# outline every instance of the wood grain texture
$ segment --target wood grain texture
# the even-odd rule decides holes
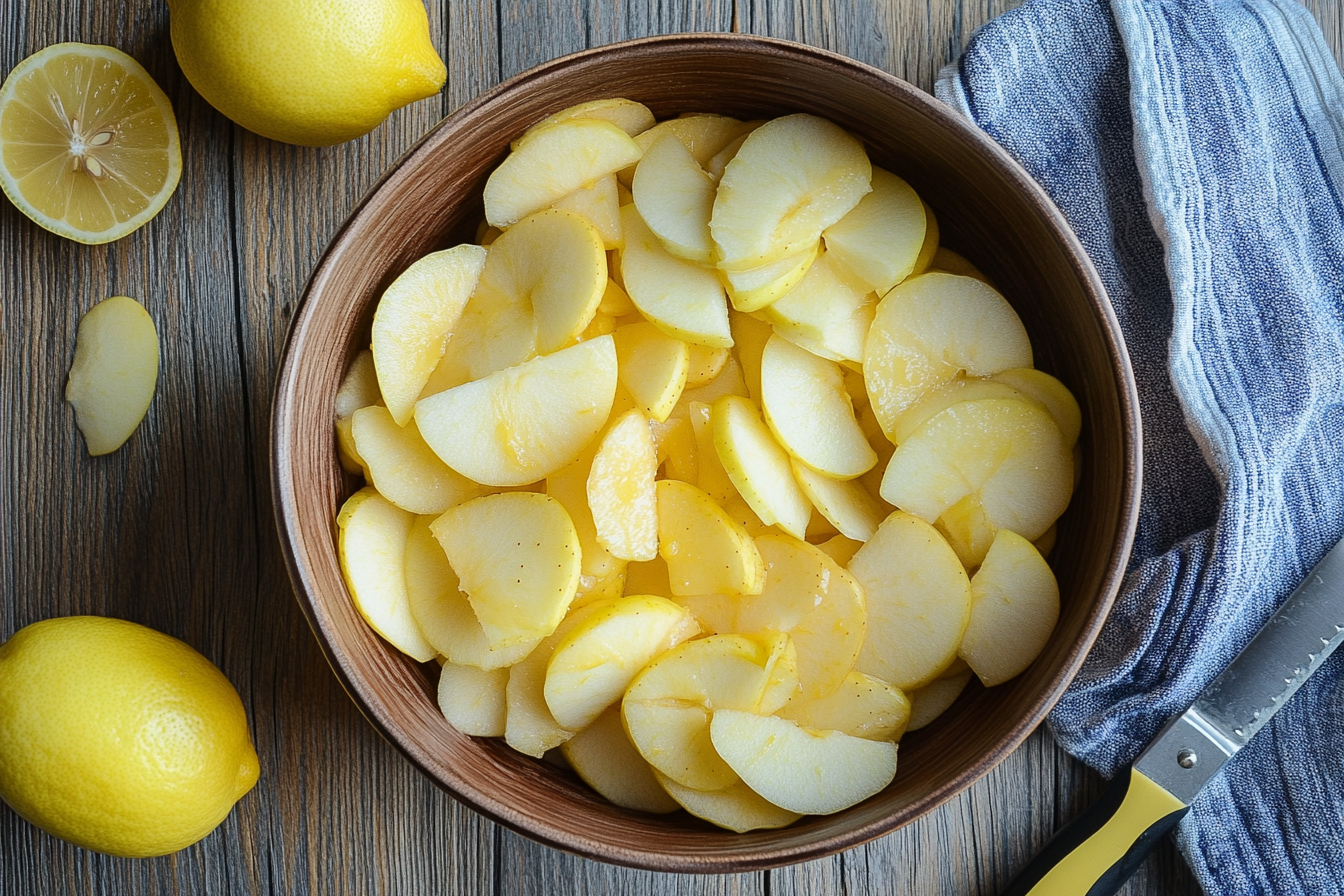
[[[124,4],[103,0],[35,0],[6,4],[0,19],[0,74],[45,45],[64,40],[111,44],[134,54],[166,90],[179,116],[185,167],[179,192],[150,226],[108,247],[83,247],[45,233],[0,200],[0,637],[36,620],[78,612],[130,618],[182,638],[220,665],[242,694],[262,762],[262,780],[214,834],[174,857],[136,861],[107,858],[56,842],[0,805],[0,893],[356,893],[533,894],[568,893],[991,894],[1049,835],[1099,793],[1102,782],[1038,732],[992,773],[929,817],[842,856],[767,873],[718,877],[656,875],[617,869],[548,850],[486,821],[433,787],[365,722],[332,675],[292,597],[276,545],[267,479],[269,400],[281,343],[303,283],[340,222],[382,170],[442,115],[520,69],[566,52],[627,37],[694,29],[747,31],[800,40],[853,55],[925,87],[977,26],[1015,3],[1010,0],[527,0],[428,0],[435,41],[449,67],[443,95],[402,110],[369,136],[339,147],[311,151],[261,140],[226,121],[190,89],[172,57],[163,3]],[[62,394],[79,316],[96,302],[119,292],[142,300],[156,321],[162,347],[159,389],[146,421],[125,448],[106,458],[88,459]],[[1174,849],[1165,843],[1123,891],[1130,896],[1167,896],[1199,892]],[[1337,0],[1307,0],[1337,57],[1344,46],[1344,21]]]

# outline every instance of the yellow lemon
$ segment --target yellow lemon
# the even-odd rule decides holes
[[[427,14],[421,0],[169,0],[171,41],[182,69],[195,89],[220,112],[249,130],[279,141],[312,146],[330,145],[353,139],[371,131],[395,109],[438,92],[446,81],[446,67],[430,42]]]
[[[113,241],[141,227],[158,213],[175,190],[182,170],[177,124],[168,98],[139,63],[115,48],[65,42],[48,47],[22,61],[0,86],[0,188],[22,212],[46,229],[79,242],[95,244]]]
[[[258,779],[259,767],[238,693],[218,669],[184,642],[134,623],[101,617],[80,616],[51,619],[24,627],[0,648],[0,797],[32,824],[82,847],[119,856],[144,857],[169,854],[195,842],[213,830]]]

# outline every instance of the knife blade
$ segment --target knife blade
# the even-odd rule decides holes
[[[1190,708],[1167,723],[1131,766],[1118,773],[1101,799],[1058,833],[1012,882],[1001,896],[1108,896],[1117,892],[1151,849],[1186,813],[1195,796],[1216,773],[1266,725],[1344,639],[1344,539],[1334,546],[1221,674],[1204,689]]]

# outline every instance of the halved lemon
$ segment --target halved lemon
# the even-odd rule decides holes
[[[176,120],[168,98],[142,66],[126,54],[111,47],[64,42],[46,48],[22,61],[0,86],[0,188],[19,209],[43,228],[81,243],[100,244],[119,239],[144,225],[159,212],[175,189],[181,175],[181,156]]]

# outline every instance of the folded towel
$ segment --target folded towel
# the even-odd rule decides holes
[[[1046,188],[1072,225],[1105,281],[1125,335],[1138,383],[1144,432],[1144,480],[1135,550],[1121,594],[1080,675],[1050,716],[1050,727],[1062,746],[1107,776],[1132,761],[1169,718],[1188,708],[1344,531],[1344,82],[1310,13],[1292,0],[1031,0],[977,32],[961,60],[941,74],[936,92],[999,142]],[[1343,894],[1344,871],[1344,652],[1339,652],[1203,791],[1178,829],[1177,840],[1202,885],[1210,894]]]

